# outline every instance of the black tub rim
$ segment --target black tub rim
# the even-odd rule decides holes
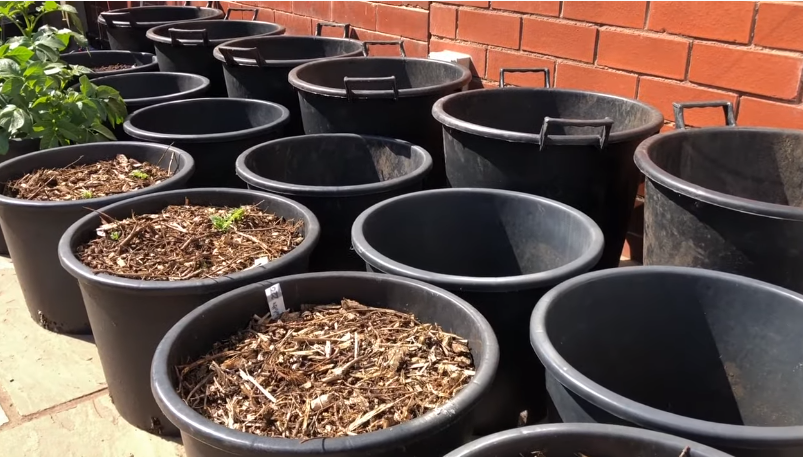
[[[125,8],[115,9],[107,12],[112,13],[131,12],[135,10],[151,10],[169,8],[179,8],[193,10],[214,11],[215,13],[207,17],[199,17],[192,19],[183,20],[180,22],[219,19],[224,17],[224,11],[215,8],[195,6],[178,6],[156,5],[150,5],[148,6],[131,7]],[[115,28],[124,28],[149,29],[164,24],[176,22],[177,21],[149,21],[151,22],[136,21],[132,28],[130,23],[122,21],[113,21]],[[97,19],[98,24],[108,27],[102,12]]]
[[[202,97],[204,98],[185,99],[162,103],[145,107],[129,115],[123,125],[124,131],[133,137],[146,141],[161,142],[206,143],[225,142],[252,138],[267,133],[288,123],[290,119],[290,111],[285,107],[277,103],[254,99]],[[147,116],[153,112],[167,106],[184,104],[188,105],[202,103],[250,104],[268,106],[279,109],[281,116],[269,124],[265,124],[241,130],[227,132],[204,134],[176,134],[147,131],[133,125],[133,120]]]
[[[638,106],[643,109],[652,112],[652,120],[641,127],[610,133],[609,142],[614,143],[648,135],[653,132],[657,132],[663,124],[664,117],[656,108],[640,101],[615,95],[596,92],[570,89],[546,88],[507,87],[503,88],[479,89],[483,94],[492,93],[500,95],[507,93],[515,94],[520,93],[542,92],[552,94],[585,94]],[[432,116],[444,126],[466,133],[497,140],[513,142],[540,144],[540,135],[535,133],[528,133],[494,128],[481,125],[460,119],[446,112],[445,105],[451,101],[460,98],[476,96],[475,91],[465,91],[446,96],[436,101],[432,109]],[[574,145],[599,144],[600,140],[599,135],[556,135],[550,137],[550,144],[561,145]]]
[[[154,397],[161,410],[178,428],[205,443],[220,448],[256,452],[300,454],[339,452],[363,452],[374,447],[386,448],[397,443],[405,442],[416,436],[427,436],[427,430],[439,430],[448,425],[457,408],[466,409],[476,404],[484,393],[489,389],[497,368],[499,355],[498,343],[492,328],[479,311],[464,300],[447,291],[430,284],[408,278],[365,272],[331,272],[305,273],[280,277],[244,286],[212,299],[186,315],[167,332],[155,351],[151,371],[151,384]],[[483,344],[483,354],[475,375],[467,385],[442,407],[417,418],[383,430],[352,436],[310,440],[301,443],[294,439],[264,437],[234,430],[208,420],[184,403],[176,393],[169,377],[166,360],[171,347],[185,328],[211,308],[234,297],[256,289],[263,289],[270,285],[293,280],[302,281],[309,278],[323,278],[327,277],[352,278],[396,283],[422,289],[446,299],[469,314],[480,331]],[[212,437],[214,444],[201,439],[199,433]]]
[[[243,20],[221,19],[202,19],[202,23],[232,23],[236,24],[240,23],[255,24],[274,27],[274,29],[268,32],[240,37],[233,37],[214,39],[208,39],[208,46],[202,44],[201,40],[193,39],[194,46],[201,45],[205,47],[216,47],[231,40],[250,37],[269,36],[280,35],[286,32],[286,28],[279,24],[271,22]],[[198,19],[192,20],[185,20],[158,25],[147,30],[146,37],[154,43],[169,44],[173,44],[169,34],[164,33],[170,28],[180,28],[188,23],[200,23]]]
[[[210,81],[205,76],[188,73],[170,72],[136,72],[111,75],[98,77],[92,80],[92,83],[96,85],[105,85],[111,82],[122,79],[169,78],[189,78],[201,84],[188,90],[166,95],[152,97],[124,99],[124,101],[128,107],[149,106],[155,104],[159,104],[171,101],[192,98],[196,94],[203,94],[209,89]],[[72,88],[79,88],[81,84],[77,84]]]
[[[656,135],[647,139],[638,146],[634,155],[635,164],[648,179],[662,186],[682,195],[716,206],[748,214],[786,220],[803,221],[803,208],[798,208],[791,206],[765,202],[731,195],[703,187],[677,177],[657,165],[649,156],[651,149],[659,146],[662,142],[670,140],[676,136],[688,136],[742,132],[754,132],[760,134],[781,134],[799,136],[803,136],[803,132],[798,130],[762,127],[735,127],[709,127],[685,130],[676,130]]]
[[[225,66],[231,66],[226,61],[219,49],[221,46],[242,47],[243,42],[248,41],[285,41],[289,42],[296,41],[350,42],[355,43],[358,47],[355,51],[337,56],[311,58],[307,59],[263,59],[261,67],[273,67],[277,68],[298,66],[311,62],[324,59],[355,57],[362,55],[362,41],[346,38],[315,36],[277,35],[268,35],[266,36],[256,36],[239,38],[228,41],[216,46],[213,52],[213,56]],[[248,59],[240,57],[233,57],[236,64],[233,66],[259,68],[259,66],[254,59]]]
[[[106,206],[120,201],[147,196],[154,193],[158,193],[175,178],[179,178],[185,181],[191,177],[195,167],[195,161],[189,153],[174,146],[167,146],[162,144],[133,141],[115,141],[64,146],[37,151],[0,163],[0,170],[30,161],[29,173],[42,167],[38,165],[38,158],[47,155],[65,155],[73,150],[96,149],[113,149],[115,145],[125,145],[146,146],[153,149],[163,149],[167,152],[175,152],[179,165],[175,173],[163,181],[152,186],[125,193],[90,199],[71,201],[41,201],[21,199],[4,195],[0,191],[0,206],[10,206],[44,210],[49,209],[65,209],[77,207],[84,207],[88,201],[99,206]],[[65,166],[70,164],[66,161]]]
[[[434,165],[430,154],[424,148],[402,140],[379,136],[344,133],[328,134],[324,133],[289,137],[273,140],[251,147],[239,155],[235,163],[235,169],[237,176],[249,185],[268,191],[285,195],[319,197],[348,197],[389,192],[408,186],[414,182],[423,180]],[[424,162],[411,173],[385,181],[366,184],[346,186],[318,186],[294,184],[264,177],[249,168],[247,162],[251,155],[257,154],[263,149],[286,143],[291,143],[308,138],[325,140],[325,138],[360,138],[408,146],[416,154],[422,156]]]
[[[480,292],[506,292],[532,289],[557,284],[569,278],[586,271],[594,266],[602,255],[604,244],[604,237],[602,231],[592,219],[580,211],[562,203],[547,198],[525,193],[498,189],[478,188],[452,188],[444,189],[426,190],[399,196],[380,202],[367,209],[356,218],[351,228],[351,238],[355,252],[367,263],[385,273],[407,277],[426,282],[448,290],[460,290]],[[581,256],[557,268],[545,271],[514,276],[496,277],[475,277],[437,273],[424,270],[400,263],[382,254],[367,241],[363,228],[368,218],[385,207],[393,205],[400,200],[411,200],[449,194],[478,195],[482,194],[503,197],[523,198],[538,204],[551,207],[566,212],[590,228],[590,246]]]
[[[761,448],[799,445],[803,444],[803,425],[781,427],[741,426],[711,422],[687,417],[660,410],[629,399],[606,388],[587,377],[565,360],[551,342],[546,329],[546,318],[554,303],[563,293],[588,283],[624,276],[629,277],[649,275],[690,275],[762,289],[770,293],[787,296],[798,301],[803,307],[803,296],[789,290],[761,281],[733,274],[699,268],[668,266],[636,266],[603,270],[584,274],[563,282],[546,293],[536,304],[530,319],[530,339],[533,349],[549,375],[555,377],[562,386],[592,404],[620,418],[646,428],[676,435],[683,435],[695,440],[731,446],[736,445],[751,448]]]
[[[564,437],[569,438],[580,435],[584,436],[595,437],[601,440],[613,438],[628,439],[639,442],[651,442],[663,444],[674,445],[681,449],[685,446],[690,446],[694,454],[705,457],[733,457],[728,454],[705,445],[692,442],[687,439],[655,431],[617,425],[590,423],[558,423],[527,426],[498,432],[470,442],[452,451],[444,457],[466,457],[485,456],[494,451],[499,445],[516,444],[520,443],[524,446],[531,438],[541,435],[559,438]]]
[[[454,67],[462,75],[454,81],[420,87],[402,89],[398,89],[398,98],[407,98],[437,94],[459,89],[468,84],[471,79],[471,73],[468,69],[457,64],[430,59],[409,57],[345,57],[334,59],[318,59],[293,68],[288,75],[288,81],[299,91],[312,94],[347,99],[347,90],[309,83],[299,78],[297,74],[315,66],[325,66],[334,61],[338,63],[349,62],[362,62],[368,59],[372,61],[395,62],[424,61],[428,64]],[[359,93],[363,94],[381,93],[386,91],[368,90],[359,89]]]
[[[73,56],[71,55],[81,56],[85,55],[91,57],[92,54],[112,55],[137,55],[144,59],[150,59],[149,62],[143,65],[135,66],[136,69],[141,72],[154,72],[158,70],[158,65],[157,56],[153,53],[133,51],[115,50],[94,50],[92,51],[79,51],[59,54],[63,61],[63,56]],[[93,79],[103,77],[129,73],[133,71],[131,68],[127,69],[98,72],[92,72],[86,76],[93,76]],[[78,65],[70,63],[66,62],[70,65]]]
[[[180,189],[143,195],[106,206],[97,211],[100,213],[113,211],[126,206],[136,206],[142,202],[150,200],[168,199],[178,196],[189,198],[191,203],[193,196],[218,193],[236,194],[247,198],[252,197],[276,201],[294,208],[304,215],[305,237],[301,244],[280,258],[262,265],[215,278],[174,281],[163,281],[132,279],[106,274],[95,274],[75,256],[72,246],[75,238],[89,230],[94,230],[99,226],[97,213],[91,213],[83,217],[70,226],[61,237],[58,247],[58,255],[63,268],[80,282],[88,282],[94,285],[111,289],[127,291],[135,290],[139,293],[153,293],[165,295],[178,295],[197,290],[202,293],[228,287],[230,283],[243,282],[254,276],[258,277],[264,275],[266,271],[282,268],[299,257],[311,254],[320,236],[320,226],[316,217],[307,207],[285,197],[253,190],[222,188],[196,188],[194,189]]]

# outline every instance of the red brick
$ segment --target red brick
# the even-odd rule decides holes
[[[689,49],[689,44],[687,40],[663,35],[659,36],[636,32],[602,29],[599,33],[597,64],[621,69],[684,80]]]
[[[425,9],[429,9],[429,2],[425,1],[380,1],[375,3],[380,3],[397,6],[405,6]]]
[[[490,4],[493,9],[497,9],[536,14],[544,15],[557,16],[560,14],[560,1],[494,1]]]
[[[803,51],[803,34],[801,28],[803,21],[803,4],[760,2],[753,42],[758,45],[776,48]]]
[[[331,20],[331,9],[332,1],[293,1],[292,4],[293,13],[301,15],[320,19]]]
[[[310,18],[277,11],[275,13],[275,22],[286,27],[286,35],[312,35],[312,21]]]
[[[256,6],[269,9],[282,11],[287,12],[292,12],[292,3],[294,2],[288,1],[258,1]]]
[[[563,17],[597,23],[615,25],[626,27],[639,28],[643,28],[647,7],[647,2],[637,1],[569,1],[564,2]]]
[[[425,42],[410,40],[405,40],[404,43],[405,49],[407,56],[412,57],[418,57],[425,58],[428,56],[429,44]]]
[[[737,1],[720,2],[716,1],[659,1],[651,3],[648,24],[648,29],[664,32],[723,41],[742,43],[747,43],[750,37],[755,2]]]
[[[487,79],[494,80],[498,80],[500,76],[500,68],[541,68],[545,67],[549,69],[551,78],[550,83],[554,83],[554,77],[555,61],[551,59],[540,58],[520,53],[506,52],[493,49],[489,49],[488,53],[487,70]],[[506,73],[506,84],[511,84],[519,86],[534,87],[544,87],[543,78],[543,74],[523,73]]]
[[[275,22],[275,15],[273,10],[259,8],[257,18],[258,21],[267,22]]]
[[[482,8],[488,8],[490,2],[486,1],[441,1],[440,3],[453,4],[455,5],[470,6]]]
[[[371,3],[360,1],[332,1],[332,19],[339,22],[351,24],[353,26],[370,29],[376,29],[376,6]]]
[[[529,18],[523,18],[522,49],[535,52],[589,62],[593,62],[597,29],[591,26],[557,21],[549,19]]]
[[[520,32],[520,18],[513,15],[474,10],[460,9],[458,13],[458,26],[457,35],[458,39],[510,48],[518,49]]]
[[[376,27],[378,31],[420,40],[427,40],[429,35],[429,12],[421,10],[383,5],[378,5]]]
[[[401,37],[358,28],[352,28],[352,37],[364,41],[403,41],[408,55],[412,55],[408,47],[417,48],[413,41],[409,40],[403,40]],[[383,56],[396,57],[400,56],[399,47],[396,45],[370,45],[368,49],[371,56]]]
[[[430,34],[440,36],[451,38],[455,38],[456,34],[457,18],[457,8],[455,7],[433,4],[430,10]]]
[[[690,81],[767,96],[786,99],[792,99],[797,96],[803,62],[802,57],[696,42],[693,45],[689,77]]]
[[[703,101],[725,100],[729,101],[736,106],[736,94],[694,86],[690,84],[645,77],[640,78],[638,93],[638,99],[659,109],[667,120],[674,121],[674,114],[672,104],[676,102]],[[722,108],[697,108],[684,111],[684,117],[686,124],[699,127],[706,126],[722,126],[725,122]]]
[[[474,75],[481,77],[485,77],[486,61],[486,48],[481,46],[464,44],[441,40],[434,38],[430,42],[430,50],[435,52],[440,51],[449,50],[466,54],[471,56],[472,62],[471,70]]]
[[[565,62],[558,62],[555,79],[557,87],[578,89],[598,92],[622,96],[630,98],[635,97],[636,91],[637,76],[635,75]]]
[[[780,128],[803,129],[803,107],[800,105],[790,105],[746,97],[742,97],[739,106],[739,110],[737,124],[743,126],[763,126]]]

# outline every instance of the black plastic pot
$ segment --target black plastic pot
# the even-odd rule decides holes
[[[426,182],[428,188],[447,186],[444,169],[443,143],[440,125],[431,116],[432,105],[441,97],[458,91],[469,82],[471,75],[469,70],[457,64],[421,58],[351,57],[347,58],[317,60],[294,68],[289,74],[289,81],[298,91],[301,115],[305,133],[357,133],[402,139],[422,147],[432,155],[433,168]],[[378,42],[385,44],[396,44],[401,46],[401,42]],[[365,46],[377,42],[364,42]]]
[[[547,386],[558,413],[565,422],[597,422],[639,426],[691,439],[741,457],[789,457],[803,454],[803,377],[800,372],[803,349],[798,338],[803,319],[803,297],[780,287],[744,277],[702,269],[679,267],[635,267],[606,270],[577,277],[554,288],[539,301],[531,319],[531,342],[547,371]]]
[[[607,457],[679,457],[687,445],[690,449],[689,457],[732,457],[715,449],[681,438],[665,434],[635,428],[612,425],[592,424],[551,424],[524,427],[505,431],[481,438],[449,453],[445,457],[539,456],[538,451],[547,457],[568,457],[572,456]]]
[[[154,396],[167,417],[179,427],[188,457],[268,456],[386,457],[403,456],[439,457],[467,441],[470,431],[470,412],[488,392],[498,363],[499,349],[491,327],[478,311],[464,301],[441,289],[418,281],[387,275],[352,272],[325,272],[285,277],[246,286],[214,299],[186,316],[170,330],[159,345],[154,356],[152,372],[152,387]],[[322,304],[338,302],[345,296],[367,305],[414,313],[421,322],[439,324],[447,331],[468,339],[477,372],[471,382],[454,397],[437,410],[420,417],[383,430],[354,436],[299,441],[290,439],[261,437],[233,430],[208,420],[187,406],[175,391],[175,366],[203,355],[211,349],[213,344],[230,336],[245,326],[254,314],[264,315],[267,310],[265,289],[279,283],[287,310],[297,310],[301,304]]]
[[[632,99],[584,91],[559,89],[505,88],[462,92],[439,100],[432,109],[432,115],[442,124],[447,178],[453,187],[496,188],[524,192],[551,198],[583,211],[599,225],[604,233],[606,246],[598,267],[609,268],[617,267],[641,176],[631,160],[635,149],[641,141],[659,132],[663,122],[662,114],[652,107]]]
[[[100,50],[94,50],[92,51],[76,52],[61,54],[61,59],[65,62],[71,65],[79,65],[91,68],[117,64],[130,65],[130,68],[119,70],[91,72],[87,74],[88,79],[93,79],[108,76],[132,73],[149,72],[156,72],[159,70],[156,56],[151,53],[139,52]]]
[[[267,264],[218,278],[180,281],[151,281],[130,279],[103,274],[95,274],[75,257],[73,250],[96,236],[95,231],[102,223],[98,215],[89,215],[76,222],[64,234],[58,246],[59,258],[64,269],[78,280],[84,299],[110,394],[120,415],[132,425],[155,434],[178,435],[178,430],[162,415],[150,391],[150,367],[155,349],[166,332],[185,315],[212,298],[242,286],[274,277],[307,271],[308,259],[319,237],[319,224],[311,211],[297,203],[282,197],[255,191],[217,188],[181,190],[159,193],[132,199],[102,208],[102,213],[114,218],[126,218],[133,214],[146,214],[158,212],[170,205],[182,205],[187,199],[192,205],[233,206],[256,204],[262,209],[290,219],[303,220],[305,240],[296,248],[282,257]]]
[[[354,221],[363,211],[374,204],[395,196],[420,190],[424,179],[432,166],[432,159],[424,149],[400,140],[351,134],[320,134],[279,139],[253,147],[238,157],[236,164],[236,173],[249,187],[287,196],[307,206],[319,218],[322,228],[321,241],[312,256],[311,271],[365,270],[365,263],[351,248],[351,228]]]
[[[181,6],[139,6],[141,7],[124,8],[100,13],[97,23],[105,27],[108,40],[112,50],[122,50],[155,53],[153,44],[146,36],[146,32],[151,28],[174,22],[221,19],[225,16],[222,10],[205,7]]]
[[[304,133],[297,93],[288,80],[289,72],[295,67],[309,62],[326,58],[353,57],[362,55],[362,43],[351,39],[314,36],[270,36],[238,39],[224,43],[214,49],[214,57],[223,64],[223,70],[228,96],[234,98],[245,98],[265,100],[281,104],[290,110],[291,116],[288,132],[293,135],[300,135]],[[319,34],[323,23],[319,23],[317,33]],[[344,25],[346,31],[349,26]]]
[[[798,165],[803,159],[803,132],[798,130],[738,127],[733,126],[668,132],[649,139],[640,145],[634,160],[647,177],[646,190],[644,242],[644,264],[691,266],[735,273],[773,283],[803,293],[803,207],[803,170]],[[731,103],[702,103],[706,106],[725,106],[732,122],[733,117]],[[677,109],[681,110],[688,104],[681,104]]]
[[[537,300],[554,285],[589,270],[596,264],[603,250],[603,235],[594,222],[579,211],[554,201],[523,193],[486,189],[444,189],[407,194],[374,205],[359,216],[353,225],[352,240],[355,251],[364,259],[371,270],[418,279],[453,292],[473,305],[489,320],[500,342],[500,366],[491,394],[477,410],[476,434],[485,434],[516,427],[521,411],[526,410],[529,423],[536,423],[546,413],[546,395],[543,368],[530,349],[527,320]]]
[[[235,161],[240,154],[252,146],[283,136],[284,128],[289,119],[289,111],[281,105],[259,100],[212,98],[202,98],[163,103],[141,109],[128,117],[123,126],[127,134],[137,139],[175,145],[189,152],[196,160],[196,171],[187,186],[194,187],[222,187],[243,188],[245,184],[235,175]]]
[[[155,27],[147,31],[147,38],[153,41],[161,71],[191,73],[205,76],[211,80],[211,95],[226,97],[227,93],[222,66],[212,55],[215,47],[231,40],[242,37],[280,35],[285,32],[285,28],[277,24],[257,21],[237,20],[208,20],[206,21],[182,22]]]
[[[0,182],[4,183],[41,168],[65,167],[74,164],[84,164],[113,159],[118,153],[140,161],[147,161],[164,168],[170,167],[174,174],[163,182],[147,188],[112,196],[75,201],[36,201],[13,198],[0,194],[0,223],[26,303],[32,318],[45,328],[59,333],[90,334],[90,327],[80,290],[74,278],[65,272],[59,264],[57,249],[60,237],[68,227],[82,217],[109,204],[151,193],[182,187],[193,172],[194,164],[190,155],[179,149],[156,144],[128,142],[113,142],[66,146],[32,153],[0,164]]]
[[[34,152],[39,151],[40,139],[28,139],[26,140],[13,140],[9,142],[9,149],[5,155],[0,156],[0,164],[20,156]],[[6,242],[1,229],[0,231],[0,255],[8,255],[9,253]]]

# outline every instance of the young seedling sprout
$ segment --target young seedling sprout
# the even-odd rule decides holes
[[[132,177],[143,180],[149,178],[149,175],[145,172],[141,170],[135,170],[130,173]]]
[[[211,216],[210,218],[214,226],[218,231],[225,232],[228,230],[233,223],[239,221],[242,217],[245,211],[245,209],[241,207],[231,211],[224,217],[216,215]]]
[[[117,241],[120,239],[121,233],[122,232],[117,231],[110,233],[110,238],[115,241]]]
[[[83,190],[81,193],[81,198],[84,199],[89,199],[93,198],[93,195],[91,191],[87,190]]]

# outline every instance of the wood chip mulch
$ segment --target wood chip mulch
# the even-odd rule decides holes
[[[290,252],[303,241],[303,221],[288,220],[274,214],[263,212],[256,204],[237,208],[193,206],[187,201],[184,205],[169,206],[157,214],[133,215],[128,219],[114,220],[101,214],[104,223],[97,229],[97,237],[77,249],[76,256],[96,273],[104,273],[134,279],[168,281],[215,278],[265,264]]]
[[[230,428],[257,435],[307,440],[316,438],[354,435],[379,430],[419,417],[451,400],[470,380],[475,373],[467,341],[432,324],[421,324],[414,315],[392,310],[369,307],[344,298],[340,304],[322,305],[304,305],[301,312],[286,312],[277,320],[254,316],[248,327],[227,340],[216,344],[212,351],[201,359],[176,368],[179,379],[178,393],[190,407],[210,420]]]
[[[114,160],[101,161],[84,165],[73,165],[62,168],[47,168],[36,170],[6,184],[5,191],[6,195],[21,199],[41,201],[71,201],[103,197],[132,191],[149,187],[161,182],[172,176],[169,171],[147,162],[140,162],[122,155],[117,155]]]
[[[103,72],[123,70],[129,69],[135,67],[135,65],[119,64],[113,64],[109,65],[93,67],[90,69],[94,72]]]

